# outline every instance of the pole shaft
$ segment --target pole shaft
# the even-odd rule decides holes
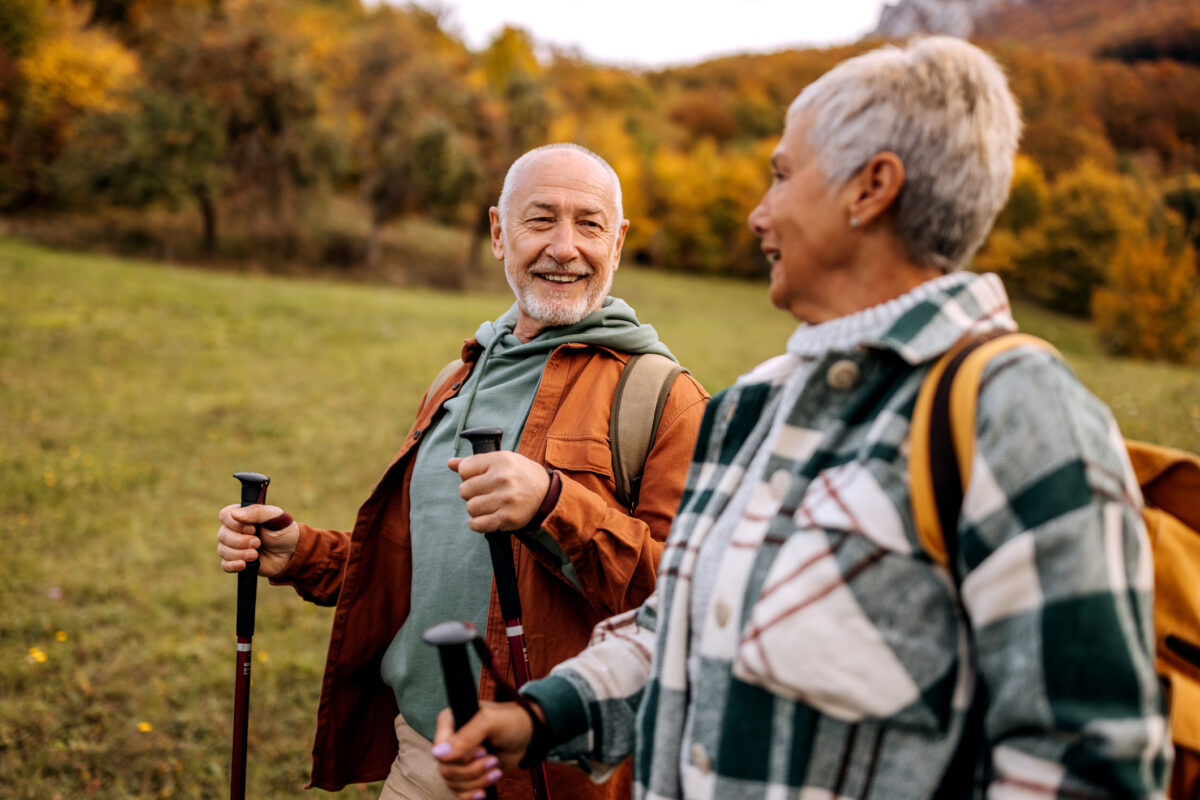
[[[231,800],[244,800],[245,796],[250,689],[251,683],[251,654],[256,602],[258,563],[258,560],[247,562],[245,569],[238,574],[236,621],[237,652],[235,680],[234,715],[230,793]],[[234,475],[241,483],[241,496],[240,505],[244,507],[265,502],[269,477],[256,473],[238,473]]]
[[[501,613],[505,620],[511,662],[517,687],[524,685],[531,677],[527,650],[523,632],[522,611],[510,534],[502,530],[484,534],[488,542]],[[475,454],[499,451],[501,443],[501,430],[497,428],[476,428],[463,431],[462,436],[470,441]],[[538,800],[550,800],[546,763],[543,762],[530,768],[534,797]]]

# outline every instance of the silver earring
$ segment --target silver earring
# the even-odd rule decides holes
[[[853,228],[859,228],[861,223],[859,219],[855,217],[851,217],[849,221],[850,226]]]

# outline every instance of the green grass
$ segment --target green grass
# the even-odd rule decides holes
[[[482,320],[496,317],[512,302],[505,288],[471,295],[197,271],[63,252],[0,238],[0,522],[4,559],[0,580],[0,792],[11,799],[213,797],[227,793],[234,662],[234,579],[220,572],[215,554],[216,510],[239,497],[234,471],[256,470],[273,476],[269,499],[318,524],[345,528],[405,433],[423,386]],[[330,611],[304,604],[289,590],[263,588],[259,597],[247,795],[260,799],[294,797],[306,782],[318,689],[330,622]],[[768,305],[763,285],[676,276],[625,268],[615,285],[710,390],[726,385],[754,363],[780,351],[793,323]],[[1098,352],[1084,325],[1020,308],[1022,324],[1059,344],[1087,383],[1112,404],[1127,433],[1200,451],[1200,381],[1194,371],[1108,359]]]

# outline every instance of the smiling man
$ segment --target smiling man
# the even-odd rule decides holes
[[[484,322],[462,348],[461,361],[449,366],[427,391],[395,459],[360,510],[353,531],[326,530],[293,521],[274,505],[223,508],[218,549],[225,571],[235,572],[257,557],[262,574],[320,605],[337,605],[318,714],[312,784],[329,790],[387,778],[381,799],[450,797],[429,751],[438,711],[447,704],[436,652],[419,638],[423,629],[446,620],[470,620],[484,633],[500,669],[512,675],[486,540],[478,534],[498,530],[517,533],[516,567],[532,676],[537,678],[584,647],[596,622],[638,605],[654,590],[658,559],[677,507],[707,395],[687,372],[674,378],[646,463],[638,499],[632,511],[617,500],[609,442],[610,408],[625,367],[634,354],[671,354],[652,327],[640,323],[627,303],[608,296],[629,222],[623,218],[619,179],[603,158],[574,144],[555,144],[532,150],[513,163],[491,216],[492,252],[502,262],[517,302],[494,322]],[[630,796],[629,765],[618,779],[599,786],[574,769],[550,767],[550,788],[555,797],[597,800]],[[472,456],[459,439],[462,430],[478,426],[500,427],[506,451]],[[529,775],[521,770],[498,783],[501,798],[532,797]],[[480,696],[490,700],[497,688],[486,673],[480,677]],[[255,536],[253,524],[279,520],[268,527]]]

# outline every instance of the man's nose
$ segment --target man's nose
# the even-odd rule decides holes
[[[562,222],[553,229],[551,241],[547,249],[548,254],[560,264],[564,264],[574,260],[578,255],[575,226],[568,222]]]

